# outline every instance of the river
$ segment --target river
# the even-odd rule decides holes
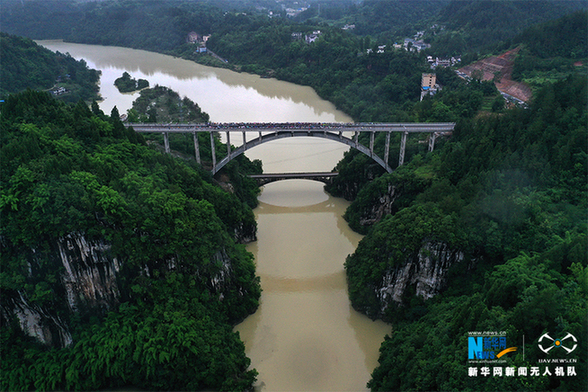
[[[348,203],[325,193],[322,183],[303,180],[288,180],[269,184],[263,187],[255,213],[258,224],[258,241],[248,245],[248,250],[254,254],[263,291],[259,309],[235,328],[245,343],[247,354],[259,373],[256,391],[364,391],[371,372],[377,364],[379,346],[392,327],[382,322],[374,322],[353,310],[349,303],[343,266],[346,256],[354,251],[361,237],[349,229],[342,216]],[[85,60],[89,67],[102,71],[100,90],[103,100],[99,106],[108,114],[115,105],[121,114],[127,111],[138,94],[120,94],[113,82],[126,71],[135,79],[147,79],[151,86],[158,84],[172,89],[196,102],[216,122],[351,122],[350,118],[322,99],[310,88],[248,74],[203,66],[189,61],[154,53],[124,48],[75,44],[58,41],[37,41],[43,46]],[[264,172],[330,171],[342,157],[348,147],[332,141],[310,138],[291,138],[267,143],[246,152],[249,159],[262,159]]]

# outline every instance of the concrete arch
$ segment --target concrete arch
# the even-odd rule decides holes
[[[355,133],[354,139],[344,136],[342,132],[335,133],[323,130],[310,130],[281,130],[261,135],[232,151],[229,149],[228,155],[216,164],[212,171],[213,176],[215,174],[236,157],[248,150],[262,144],[281,139],[292,137],[317,137],[342,143],[356,149],[371,158],[389,173],[392,172],[392,168],[381,158],[374,153],[373,150],[365,146],[358,142],[358,132]]]

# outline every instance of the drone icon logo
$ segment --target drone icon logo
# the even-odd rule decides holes
[[[575,336],[569,333],[561,339],[554,339],[549,336],[547,332],[540,337],[538,342],[538,346],[540,350],[546,353],[555,348],[561,348],[565,350],[569,354],[577,348],[577,340]],[[564,341],[571,338],[573,342],[573,347],[569,348],[564,345]],[[546,342],[542,343],[545,338]]]

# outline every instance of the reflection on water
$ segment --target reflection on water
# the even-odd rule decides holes
[[[134,78],[147,79],[152,87],[157,84],[171,88],[182,96],[186,96],[195,102],[210,116],[212,122],[350,122],[351,118],[335,109],[334,105],[322,99],[310,88],[272,79],[261,78],[257,75],[238,73],[229,70],[204,66],[190,61],[169,56],[145,51],[118,47],[77,44],[54,40],[36,41],[51,50],[70,54],[77,59],[83,58],[91,68],[102,70],[101,93],[106,100],[99,105],[107,114],[116,105],[120,113],[125,113],[139,93],[121,95],[114,85],[114,80],[122,75],[125,70]]]

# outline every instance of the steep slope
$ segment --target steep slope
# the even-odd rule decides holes
[[[508,51],[498,56],[492,56],[461,68],[458,70],[469,77],[476,77],[483,81],[493,81],[499,91],[514,97],[524,102],[528,102],[532,97],[532,92],[531,87],[522,82],[518,82],[512,79],[512,75],[515,59],[520,50],[520,47]]]
[[[144,388],[165,389],[248,389],[255,377],[241,343],[230,327],[256,309],[261,291],[252,258],[234,238],[254,238],[256,229],[253,213],[245,203],[211,183],[208,175],[195,167],[149,148],[141,136],[123,126],[115,110],[110,118],[99,111],[91,112],[83,102],[69,107],[44,93],[31,91],[9,96],[0,108],[1,142],[0,159],[3,163],[0,173],[1,321],[3,390],[57,389],[77,390],[119,387],[128,383]]]

